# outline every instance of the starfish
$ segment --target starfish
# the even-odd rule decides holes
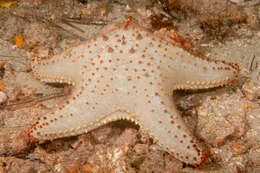
[[[106,28],[106,32],[96,36],[86,42],[61,52],[52,57],[40,57],[34,56],[32,59],[32,68],[34,76],[41,81],[49,83],[66,83],[72,85],[73,90],[70,96],[55,110],[39,117],[37,121],[33,123],[27,132],[29,136],[35,140],[52,140],[58,138],[78,135],[89,131],[116,120],[125,119],[136,123],[156,141],[161,145],[163,149],[178,159],[190,165],[199,166],[207,159],[206,151],[188,130],[175,107],[173,99],[173,90],[180,89],[199,89],[216,87],[230,84],[238,76],[239,70],[237,64],[195,56],[180,47],[176,46],[174,41],[163,34],[154,34],[137,25],[133,20],[128,19],[126,22],[112,25]]]

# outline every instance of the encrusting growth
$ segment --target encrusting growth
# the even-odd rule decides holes
[[[37,140],[51,140],[62,137],[78,135],[89,131],[112,121],[123,119],[135,122],[166,150],[175,157],[188,164],[197,166],[203,163],[206,159],[206,155],[204,150],[186,127],[178,113],[173,102],[172,91],[176,89],[198,89],[222,86],[229,84],[238,76],[239,69],[236,64],[223,61],[211,60],[207,58],[197,57],[186,51],[182,48],[175,46],[174,42],[166,36],[162,34],[152,34],[134,23],[134,21],[129,19],[125,22],[120,24],[114,24],[106,28],[106,33],[95,36],[90,40],[77,46],[57,54],[52,57],[32,57],[32,64],[33,73],[36,78],[44,82],[52,82],[67,83],[73,85],[73,91],[66,101],[55,110],[45,115],[39,117],[37,121],[29,128],[28,133],[31,138]]]

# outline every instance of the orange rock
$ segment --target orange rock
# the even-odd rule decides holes
[[[4,62],[2,61],[0,61],[0,69],[2,69],[4,65]]]
[[[23,37],[21,34],[18,34],[15,38],[15,42],[16,46],[21,47],[22,46],[24,42]]]
[[[86,15],[88,13],[88,9],[86,8],[82,8],[81,11],[83,15]]]
[[[232,149],[233,153],[237,154],[241,154],[246,152],[248,148],[248,146],[243,143],[241,143],[233,142],[232,145]]]
[[[79,164],[74,162],[70,165],[70,166],[66,168],[66,173],[79,173],[80,171]]]
[[[83,168],[83,172],[86,173],[93,173],[93,169],[91,165],[89,164],[85,164]]]
[[[2,91],[5,87],[4,83],[0,81],[0,91]]]

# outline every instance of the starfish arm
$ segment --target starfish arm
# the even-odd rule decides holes
[[[238,64],[231,62],[227,62],[223,60],[215,60],[210,58],[204,57],[200,57],[196,56],[189,52],[184,50],[184,48],[175,46],[173,42],[169,38],[161,36],[162,37],[157,37],[151,39],[154,41],[149,43],[154,47],[149,47],[146,52],[149,56],[153,56],[157,58],[153,62],[154,68],[152,69],[160,71],[160,77],[166,81],[166,87],[172,90],[179,89],[202,89],[228,85],[238,78],[240,71]],[[150,40],[147,37],[146,40]]]
[[[111,97],[103,98],[95,93],[88,93],[83,88],[80,90],[74,91],[74,93],[62,104],[58,106],[52,111],[38,118],[38,120],[29,128],[28,132],[29,136],[33,139],[40,140],[52,140],[58,138],[69,136],[73,136],[85,133],[91,130],[99,127],[104,124],[110,120],[114,113],[118,111],[114,105],[109,103]]]
[[[99,127],[109,122],[121,119],[126,119],[131,121],[135,121],[135,116],[131,113],[135,111],[131,109],[125,109],[131,107],[128,100],[131,98],[126,91],[128,90],[132,93],[136,91],[136,89],[132,87],[133,81],[131,85],[125,83],[129,80],[126,75],[119,70],[115,72],[113,68],[108,68],[106,63],[100,65],[98,70],[91,65],[87,68],[79,66],[81,76],[80,83],[76,83],[71,94],[64,103],[59,106],[52,111],[43,116],[39,117],[37,121],[29,128],[28,133],[33,139],[44,140],[51,140],[62,137],[78,135]],[[90,75],[82,75],[92,68]],[[92,63],[97,63],[97,60]]]
[[[137,100],[135,102],[135,107],[129,109],[134,112],[137,118],[139,124],[142,129],[150,134],[150,136],[162,146],[164,150],[168,151],[170,154],[188,164],[192,165],[197,166],[201,164],[206,160],[206,156],[204,148],[200,146],[198,142],[192,135],[187,128],[181,117],[176,109],[173,101],[172,92],[163,90],[163,92],[159,86],[153,86],[151,90],[144,92],[143,95],[139,95]],[[144,84],[141,84],[136,87],[139,89],[143,88]]]
[[[168,82],[172,82],[173,89],[200,89],[211,88],[228,85],[234,82],[238,77],[240,70],[237,64],[233,63],[229,63],[224,61],[215,60],[211,60],[208,58],[204,58],[196,57],[189,53],[181,50],[179,52],[183,58],[181,58],[177,61],[176,59],[171,62],[167,62],[172,66],[172,70],[168,70],[165,76],[168,76],[169,80]]]
[[[80,74],[80,64],[79,57],[72,56],[72,49],[69,50],[64,52],[65,53],[60,53],[55,56],[51,57],[43,57],[33,56],[32,59],[31,66],[34,77],[38,79],[43,82],[50,83],[65,83],[70,84],[75,86],[75,84],[80,82],[81,75]]]

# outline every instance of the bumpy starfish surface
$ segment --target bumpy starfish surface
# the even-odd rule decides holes
[[[160,34],[155,35],[138,26],[133,22],[129,20],[124,23],[112,25],[106,29],[107,33],[104,33],[97,36],[85,43],[69,49],[50,58],[36,57],[33,58],[32,65],[34,76],[44,82],[58,82],[71,84],[74,88],[72,93],[66,101],[54,111],[40,117],[30,128],[28,132],[29,136],[34,139],[43,140],[51,140],[67,136],[72,136],[84,133],[96,128],[109,122],[124,119],[132,121],[139,125],[145,131],[167,151],[175,157],[191,165],[197,166],[203,163],[206,157],[204,150],[199,144],[186,127],[175,107],[172,95],[174,89],[194,89],[209,88],[226,85],[232,82],[237,76],[239,69],[235,64],[194,56],[186,51],[182,48],[175,46],[172,40]]]

